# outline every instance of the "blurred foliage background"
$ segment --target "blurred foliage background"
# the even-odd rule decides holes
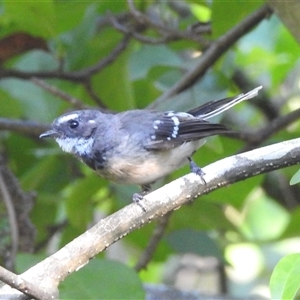
[[[220,121],[241,132],[240,139],[218,137],[210,138],[195,156],[195,160],[201,166],[242,151],[298,137],[299,133],[299,46],[289,29],[272,11],[272,1],[268,8],[263,1],[164,1],[160,0],[118,1],[24,1],[16,3],[8,0],[0,2],[0,96],[1,202],[1,236],[0,245],[1,265],[18,272],[22,272],[79,235],[98,220],[130,203],[132,194],[138,187],[120,186],[103,180],[68,154],[63,153],[54,142],[39,140],[38,136],[54,118],[67,111],[87,107],[97,107],[102,110],[116,112],[129,109],[150,107],[160,110],[187,110],[208,101],[238,94],[260,85],[264,88],[257,98],[241,104],[214,121]],[[80,271],[70,276],[61,286],[61,298],[135,299],[144,297],[143,283],[156,290],[158,284],[166,284],[176,288],[211,295],[226,294],[230,297],[269,296],[268,286],[271,273],[281,257],[300,250],[299,186],[288,184],[298,167],[292,167],[258,176],[211,193],[172,213],[166,220],[154,222],[130,234],[105,251]],[[137,273],[139,261],[157,229],[162,231],[150,262]],[[157,184],[157,187],[188,172],[188,168],[183,168]],[[203,57],[217,46],[219,54],[203,63]],[[182,79],[186,86],[173,93],[169,92]],[[202,71],[189,81],[187,74],[199,67]],[[11,204],[4,200],[3,192],[6,188],[10,194]],[[252,21],[246,30],[243,24],[248,17]],[[241,33],[236,35],[232,33],[234,29]]]

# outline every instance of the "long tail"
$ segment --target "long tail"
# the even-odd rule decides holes
[[[259,90],[263,87],[261,86],[260,86],[244,94],[240,94],[240,95],[236,97],[232,97],[219,100],[213,101],[208,102],[200,106],[189,111],[188,113],[196,117],[201,119],[206,120],[215,116],[221,113],[239,103],[245,100],[251,99],[257,95]]]

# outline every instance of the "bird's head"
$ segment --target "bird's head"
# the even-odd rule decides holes
[[[41,134],[39,138],[53,137],[62,149],[63,151],[79,155],[87,153],[91,150],[92,145],[94,141],[94,134],[96,130],[97,126],[97,120],[99,123],[99,118],[101,118],[102,112],[95,110],[83,110],[79,111],[75,111],[63,114],[52,122],[51,129]]]

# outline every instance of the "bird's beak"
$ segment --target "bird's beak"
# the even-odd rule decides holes
[[[56,131],[52,129],[50,130],[49,130],[43,133],[38,137],[40,138],[53,137],[57,136],[57,131]]]

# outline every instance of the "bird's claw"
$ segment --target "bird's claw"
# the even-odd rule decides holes
[[[146,209],[142,206],[141,202],[144,198],[144,195],[141,193],[134,193],[132,199],[133,203],[137,204],[145,213],[146,211]]]
[[[190,169],[192,173],[194,173],[199,176],[204,184],[206,184],[206,182],[204,178],[205,173],[190,157],[189,159],[190,165]]]

